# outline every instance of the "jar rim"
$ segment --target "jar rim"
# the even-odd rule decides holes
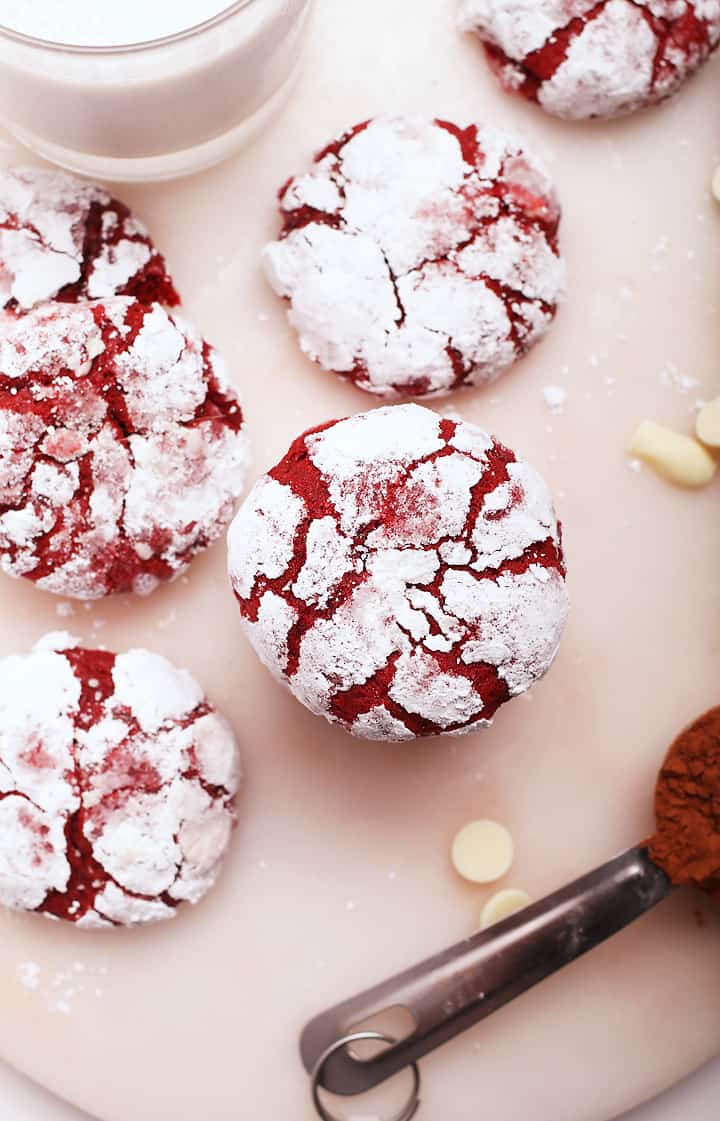
[[[93,56],[108,56],[140,53],[187,41],[222,24],[243,9],[258,4],[262,0],[235,0],[230,5],[224,8],[213,16],[182,30],[154,39],[127,44],[93,45],[66,43],[48,40],[11,29],[0,23],[0,37],[4,37],[25,46],[60,53]]]

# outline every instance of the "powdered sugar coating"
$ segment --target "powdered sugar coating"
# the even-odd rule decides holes
[[[538,473],[488,435],[470,424],[448,420],[414,404],[381,408],[300,436],[280,464],[259,480],[234,521],[229,534],[229,571],[247,634],[261,659],[313,713],[321,714],[361,737],[379,740],[409,740],[419,736],[468,731],[488,722],[502,703],[526,690],[547,671],[557,651],[567,612],[564,566],[559,528],[548,489]]]
[[[0,168],[0,305],[25,310],[50,299],[71,302],[83,299],[99,299],[118,294],[136,297],[147,303],[158,301],[172,308],[180,301],[162,257],[155,248],[146,228],[127,207],[103,188],[62,172],[30,167]]]
[[[124,296],[102,302],[45,305],[19,317],[6,314],[0,333],[0,564],[9,575],[26,577],[48,592],[90,600],[115,592],[146,593],[182,572],[195,554],[216,540],[230,521],[244,483],[248,457],[242,412],[219,355],[189,326],[157,304],[147,306]]]
[[[291,180],[280,195],[284,227],[280,239],[264,249],[265,270],[273,288],[290,302],[289,320],[299,333],[302,350],[322,366],[354,381],[360,388],[385,397],[443,395],[457,387],[484,383],[496,378],[545,334],[564,290],[565,274],[557,243],[561,207],[545,171],[502,132],[475,124],[463,130],[450,123],[418,117],[383,117],[359,126],[319,154],[310,173]]]
[[[671,96],[720,43],[720,0],[494,0],[460,0],[460,27],[480,35],[489,59],[504,87],[542,105],[548,112],[565,119],[609,118],[627,114]]]
[[[229,725],[209,704],[194,679],[159,656],[139,649],[120,655],[65,646],[68,636],[62,635],[27,655],[0,659],[0,904],[17,910],[35,911],[89,928],[146,923],[173,917],[180,902],[198,902],[214,884],[236,819],[233,802],[241,778],[236,743]]]

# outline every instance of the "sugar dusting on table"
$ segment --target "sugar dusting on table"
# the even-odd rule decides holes
[[[16,978],[20,985],[30,992],[39,995],[50,1012],[68,1016],[73,1013],[77,999],[89,997],[100,1000],[105,994],[105,983],[110,970],[105,966],[90,966],[79,960],[74,961],[65,967],[54,971],[46,970],[36,961],[29,960],[18,963],[16,967]]]

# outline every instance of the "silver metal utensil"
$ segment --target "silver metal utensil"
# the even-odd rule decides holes
[[[317,1016],[303,1029],[300,1052],[306,1069],[314,1075],[314,1086],[342,1096],[357,1096],[375,1087],[483,1019],[553,973],[605,941],[660,902],[673,889],[669,878],[650,858],[645,847],[636,847],[498,924]],[[360,1058],[349,1045],[359,1025],[367,1025],[398,1005],[409,1012],[415,1024],[410,1033],[371,1058]]]
[[[369,1031],[359,1031],[338,1040],[319,1057],[311,1076],[311,1086],[313,1103],[321,1121],[337,1121],[334,1116],[323,1102],[320,1094],[325,1068],[335,1053],[358,1043],[379,1042],[391,1045],[397,1042],[395,1038],[381,1032]],[[421,1077],[417,1063],[411,1063],[410,1067],[413,1077],[412,1089],[403,1109],[391,1121],[413,1121],[421,1103],[420,1093]]]

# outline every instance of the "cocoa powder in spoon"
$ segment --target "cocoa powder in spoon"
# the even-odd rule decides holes
[[[659,774],[655,797],[655,808],[657,832],[648,844],[649,855],[670,877],[674,884],[696,886],[720,900],[720,707],[716,707],[699,718],[677,738],[671,747]]]

